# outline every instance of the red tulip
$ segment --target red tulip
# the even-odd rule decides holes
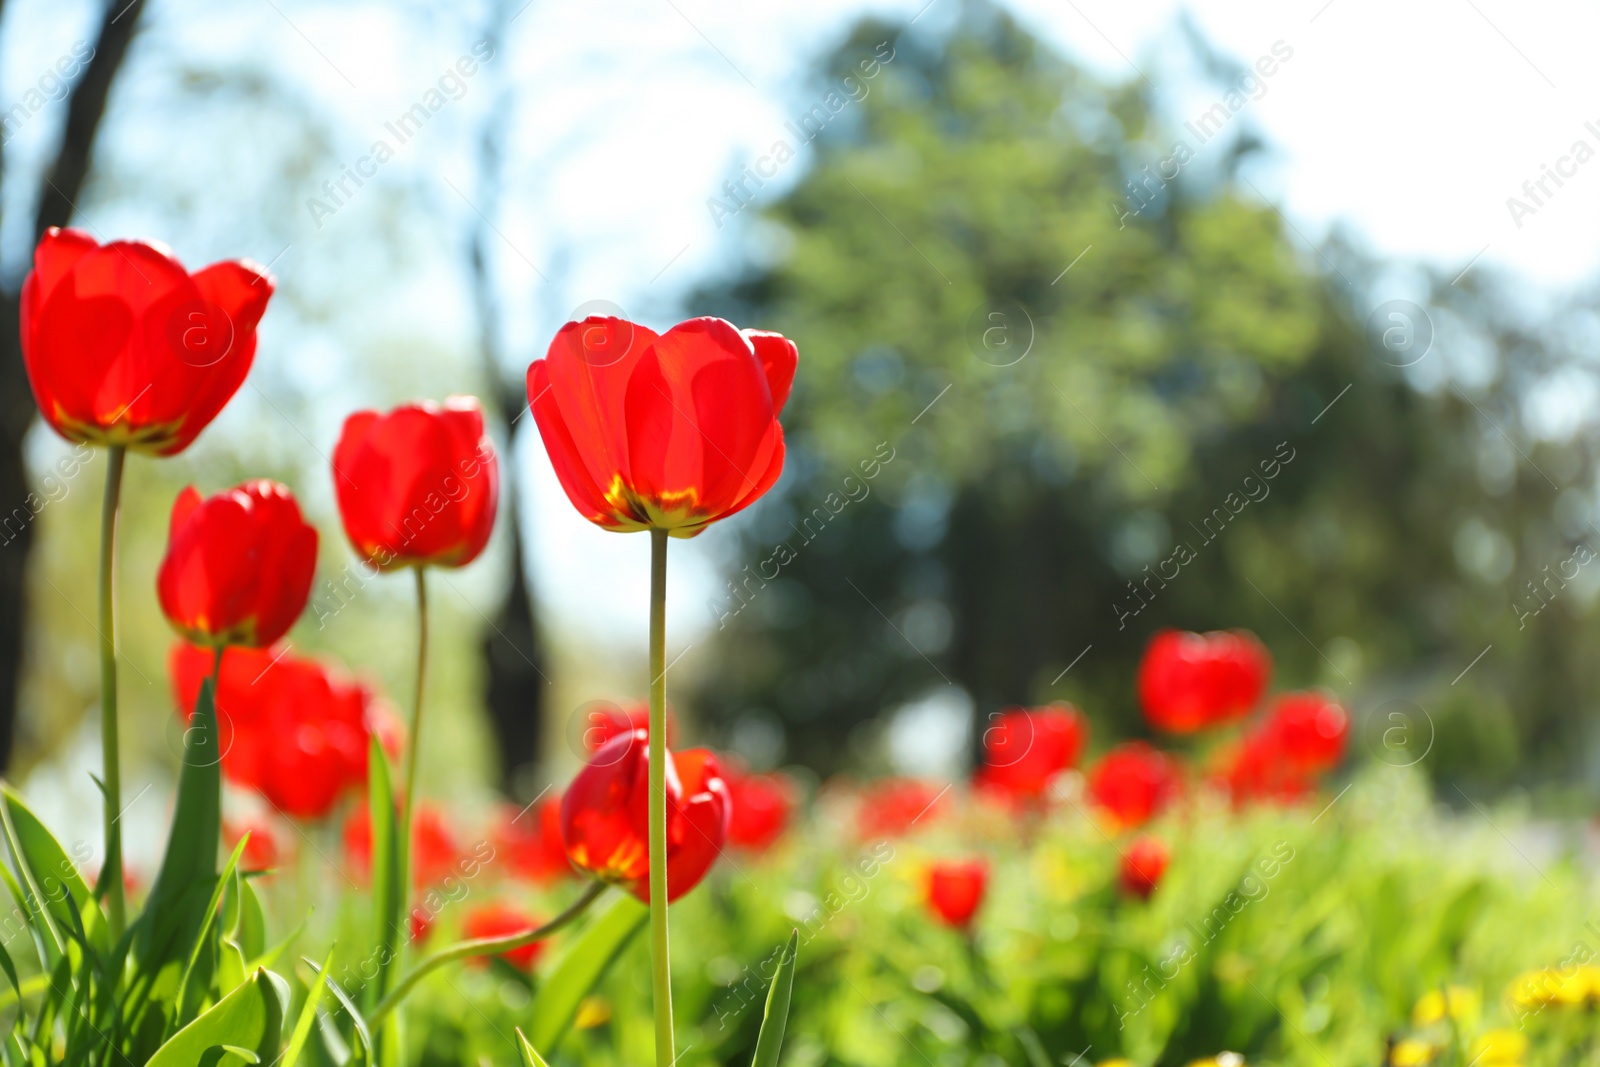
[[[1261,729],[1271,737],[1284,758],[1294,770],[1307,774],[1317,774],[1332,768],[1342,759],[1348,736],[1348,718],[1344,710],[1336,701],[1316,692],[1287,693],[1277,698]]]
[[[857,817],[857,828],[861,837],[871,839],[903,836],[932,822],[941,814],[949,788],[913,779],[888,778],[872,784],[862,792]]]
[[[600,748],[574,779],[560,802],[562,833],[571,863],[599,878],[623,886],[644,902],[649,900],[648,807],[648,731],[641,729],[615,737]],[[668,752],[666,781],[667,805],[667,872],[668,902],[674,901],[694,887],[710,869],[727,838],[731,802],[715,756],[706,749]]]
[[[411,942],[419,944],[426,940],[432,929],[434,918],[433,914],[423,907],[417,906],[411,911],[408,924]]]
[[[225,653],[216,698],[223,775],[235,784],[258,791],[282,813],[299,818],[323,818],[346,792],[366,781],[369,724],[378,706],[369,690],[315,661],[280,651],[235,648]],[[193,711],[202,680],[212,672],[212,654],[182,642],[174,646],[168,667],[180,716],[186,720]]]
[[[1138,691],[1147,719],[1158,729],[1185,734],[1244,716],[1254,708],[1265,689],[1271,670],[1271,657],[1251,633],[1241,631],[1201,634],[1168,630],[1157,633],[1148,646],[1138,672]]]
[[[167,456],[186,449],[244,382],[256,351],[256,328],[274,288],[265,271],[245,261],[219,262],[190,275],[165,247],[147,241],[114,241],[102,246],[81,230],[50,228],[39,242],[21,297],[21,345],[26,372],[43,418],[67,440],[126,447]]]
[[[1066,703],[1034,709],[1009,708],[1005,710],[984,734],[984,761],[974,777],[979,787],[997,792],[1015,801],[1036,802],[1043,798],[1051,781],[1058,773],[1075,765],[1087,740],[1088,724],[1080,713]]]
[[[534,918],[508,904],[496,902],[478,907],[468,913],[463,925],[463,935],[466,939],[499,938],[512,936],[528,932],[542,925],[542,920]],[[535,941],[498,956],[522,972],[531,972],[544,948],[544,941]],[[488,958],[479,956],[472,959],[477,966],[485,966]]]
[[[1143,742],[1135,741],[1122,744],[1107,753],[1089,772],[1087,790],[1089,797],[1120,824],[1127,827],[1143,825],[1162,811],[1181,791],[1181,768],[1176,760]]]
[[[647,703],[636,702],[623,706],[598,701],[587,705],[580,723],[583,727],[581,741],[586,751],[595,752],[614,737],[639,729],[649,729],[649,707]],[[669,748],[675,744],[677,734],[675,717],[669,707],[665,712],[665,737]]]
[[[368,563],[381,568],[417,565],[462,566],[479,556],[493,530],[498,498],[498,466],[477,399],[451,396],[442,405],[431,402],[404,405],[387,414],[363,410],[347,417],[333,456],[335,490],[345,531],[354,548]]]
[[[1151,896],[1161,880],[1168,865],[1170,857],[1167,847],[1160,839],[1145,835],[1135,839],[1123,856],[1119,874],[1119,882],[1122,892],[1129,896],[1146,899]]]
[[[262,647],[279,640],[305,608],[314,572],[318,539],[316,530],[305,522],[289,489],[268,480],[257,480],[204,499],[191,485],[177,496],[171,516],[167,551],[158,574],[157,587],[162,608],[172,625],[188,639],[199,644]]]
[[[412,825],[411,863],[414,886],[419,888],[437,885],[448,878],[459,874],[462,864],[469,862],[447,820],[440,811],[426,804],[419,804]],[[344,826],[343,841],[347,861],[351,869],[362,879],[370,877],[372,843],[370,810],[366,804],[354,808]]]
[[[732,815],[729,828],[729,840],[740,847],[757,852],[766,850],[780,837],[787,826],[795,803],[793,786],[789,779],[780,774],[757,774],[729,773],[726,778],[732,805]]]
[[[988,862],[981,858],[961,861],[940,861],[933,864],[927,872],[927,900],[935,916],[946,925],[963,929],[969,927],[985,896],[989,875]]]
[[[593,317],[561,327],[544,358],[530,365],[527,380],[530,403],[556,474],[571,502],[585,518],[605,528],[624,532],[657,527],[684,538],[750,505],[770,488],[781,472],[786,448],[778,418],[789,393],[797,361],[796,345],[778,334],[737,329],[719,318],[690,319],[660,335],[622,319]]]
[[[1294,765],[1284,752],[1276,735],[1266,730],[1257,729],[1224,755],[1219,783],[1231,796],[1236,807],[1249,802],[1273,801],[1283,803],[1293,803],[1309,795],[1314,787],[1310,777]]]
[[[250,818],[241,820],[223,819],[222,829],[225,846],[231,851],[248,832],[249,837],[240,861],[240,869],[248,871],[273,869],[279,865],[280,851],[276,834],[265,819]]]
[[[508,866],[515,875],[540,883],[556,881],[573,874],[561,835],[559,797],[547,797],[528,808],[506,807],[495,832],[497,853],[504,856]]]

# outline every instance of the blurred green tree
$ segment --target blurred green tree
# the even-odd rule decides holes
[[[1073,699],[1098,723],[1101,739],[1141,732],[1132,680],[1139,652],[1157,627],[1254,629],[1278,658],[1277,686],[1328,685],[1361,715],[1357,749],[1397,764],[1422,758],[1440,726],[1500,741],[1509,718],[1547,766],[1577,771],[1583,724],[1571,713],[1596,680],[1574,621],[1587,613],[1596,588],[1562,594],[1559,608],[1529,622],[1512,607],[1515,580],[1567,559],[1585,534],[1550,521],[1557,498],[1593,467],[1581,446],[1533,440],[1520,399],[1535,382],[1464,375],[1437,350],[1468,336],[1496,367],[1507,352],[1542,344],[1481,289],[1434,280],[1433,318],[1419,307],[1395,323],[1421,332],[1398,354],[1363,324],[1393,289],[1377,265],[1338,239],[1313,250],[1239,172],[1260,144],[1246,125],[1203,142],[1161,119],[1153,86],[1096,82],[987,3],[970,3],[945,32],[862,22],[819,65],[816,100],[845,100],[810,143],[815,162],[789,192],[750,212],[748,269],[695,295],[694,307],[797,337],[803,364],[785,421],[792,453],[784,485],[746,524],[729,587],[713,605],[722,667],[702,682],[697,709],[731,730],[750,719],[781,723],[791,758],[825,771],[871,763],[881,752],[858,727],[897,705],[955,686],[972,698],[978,734],[988,714],[1007,704]],[[1486,747],[1467,739],[1444,747],[1450,776],[1505,783],[1511,763],[1458,758]],[[1244,70],[1206,54],[1224,95]],[[1509,474],[1486,493],[1485,462],[1500,463],[1512,442]],[[1449,681],[1489,644],[1495,648],[1457,690]],[[1517,576],[1495,554],[1516,540]],[[1563,458],[1545,479],[1538,463],[1546,449]]]

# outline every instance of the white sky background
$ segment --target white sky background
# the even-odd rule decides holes
[[[1498,0],[1194,0],[1015,0],[1010,5],[1034,31],[1110,80],[1149,76],[1177,124],[1206,110],[1219,95],[1178,68],[1178,18],[1185,9],[1215,46],[1247,63],[1283,40],[1295,53],[1242,113],[1272,147],[1246,174],[1314,242],[1342,223],[1378,254],[1436,262],[1453,273],[1471,263],[1516,272],[1536,296],[1592,278],[1600,262],[1600,158],[1591,162],[1518,230],[1504,202],[1581,137],[1600,147],[1583,122],[1600,119],[1600,69],[1588,49],[1600,35],[1600,7],[1572,2],[1530,5]],[[910,15],[933,27],[957,14],[956,0],[865,5],[851,0],[765,0],[757,6],[694,0],[599,0],[577,4],[533,0],[488,72],[513,79],[518,101],[497,256],[509,313],[508,340],[521,365],[538,353],[569,310],[587,300],[608,299],[657,328],[671,323],[684,289],[731,267],[740,246],[738,224],[717,231],[705,206],[724,180],[767,151],[787,120],[808,108],[807,65],[864,12]],[[205,57],[225,69],[228,55],[287,68],[299,89],[343,129],[339,156],[352,161],[476,39],[466,15],[447,9],[244,0],[225,9],[193,0],[152,0],[142,47]],[[642,538],[603,534],[578,518],[559,491],[537,439],[527,439],[535,581],[552,624],[602,640],[642,640],[648,551]],[[423,186],[453,235],[472,220],[472,124],[497,99],[493,79],[484,73],[383,171],[384,180]],[[392,293],[375,294],[393,334],[431,338],[450,351],[469,351],[474,335],[456,247],[441,247],[437,269],[415,268]],[[54,57],[87,33],[91,4],[37,0],[6,5],[0,86],[15,101]],[[281,341],[276,359],[296,378],[328,377],[329,403],[305,432],[330,441],[344,410],[378,401],[329,368],[369,359],[331,330]],[[727,532],[715,530],[691,543],[675,542],[670,629],[679,648],[712,620],[705,607]],[[301,215],[274,271],[285,276],[327,270],[364,224],[362,202],[317,229]],[[239,250],[227,219],[203,217],[170,239],[190,263],[243,252],[265,261],[280,253],[277,239]],[[99,210],[99,228],[117,234],[148,232],[135,193]],[[42,118],[6,146],[16,160],[41,154],[55,134]],[[138,124],[125,122],[117,158],[141,160]],[[805,149],[765,192],[778,195],[810,162]],[[6,232],[14,237],[22,213],[9,211]]]

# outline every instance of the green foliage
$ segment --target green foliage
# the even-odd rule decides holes
[[[629,896],[617,895],[574,941],[553,967],[541,993],[535,1001],[527,1028],[535,1047],[553,1050],[571,1026],[583,998],[589,994],[648,919],[648,907]]]

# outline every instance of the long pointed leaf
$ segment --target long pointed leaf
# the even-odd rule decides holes
[[[620,895],[572,940],[541,986],[533,1005],[528,1027],[529,1039],[536,1048],[553,1050],[570,1026],[580,1003],[591,991],[637,931],[642,928],[649,914],[648,907],[630,896]]]
[[[786,945],[772,980],[764,1010],[763,1019],[751,1067],[776,1067],[786,1028],[798,951],[798,930],[795,930]]]
[[[367,986],[366,995],[368,1007],[376,1004],[389,989],[389,973],[396,963],[401,934],[401,914],[405,901],[404,887],[400,885],[400,847],[393,789],[387,758],[375,734],[369,745],[369,808],[371,831],[371,861],[372,901],[375,925],[374,942],[378,949],[376,978]]]
[[[515,1031],[518,1045],[518,1049],[523,1061],[524,1067],[549,1067],[537,1051],[530,1043],[519,1027]]]
[[[185,1003],[189,986],[208,940],[208,936],[216,919],[217,912],[232,875],[244,851],[250,835],[246,832],[236,845],[216,883],[205,910],[203,920],[179,983],[175,1002],[176,1010],[173,1015],[175,1027],[185,1024],[188,1020],[188,1009]]]
[[[321,967],[316,973],[316,978],[308,993],[287,1049],[284,1054],[280,1067],[294,1067],[305,1046],[317,1017],[317,1008],[328,981],[328,971],[331,966],[335,949],[332,945]]]

